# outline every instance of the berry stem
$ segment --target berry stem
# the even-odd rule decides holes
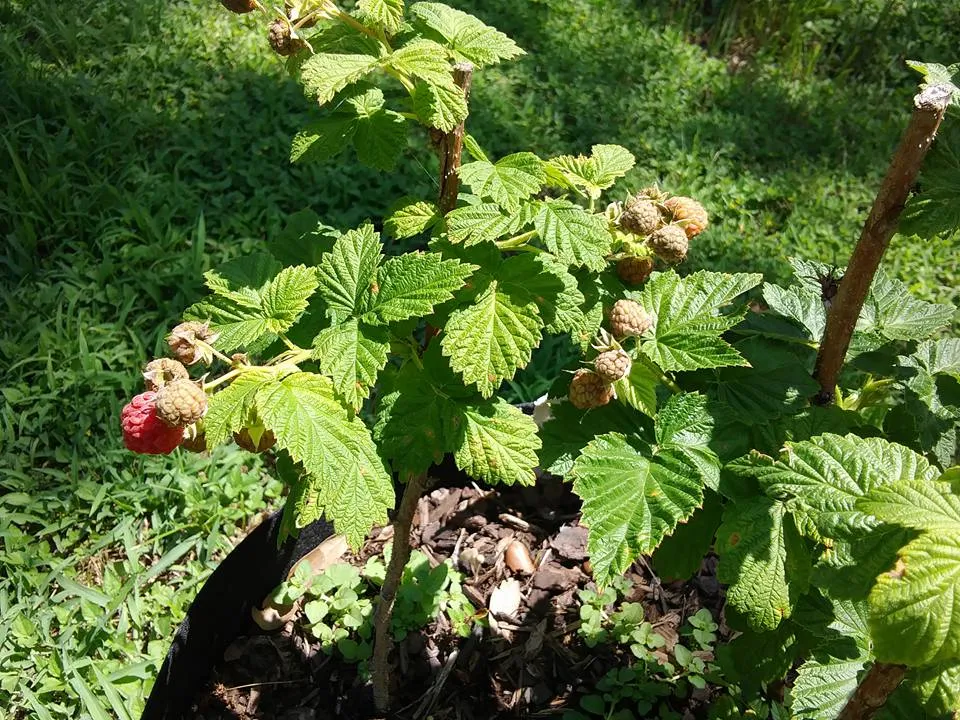
[[[248,366],[244,368],[237,368],[226,373],[222,376],[211,382],[203,384],[204,390],[209,390],[219,386],[232,380],[250,369]]]
[[[202,348],[209,351],[212,355],[229,365],[233,365],[233,360],[218,350],[208,343],[198,338],[196,341],[197,345]]]
[[[838,379],[861,311],[883,256],[897,227],[903,208],[952,96],[949,86],[930,85],[914,97],[914,112],[892,159],[841,282],[836,297],[828,314],[826,328],[816,361],[814,377],[820,385],[820,391],[813,400],[816,404],[828,405],[834,402]]]

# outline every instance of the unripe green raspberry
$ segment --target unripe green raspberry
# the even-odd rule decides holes
[[[708,227],[709,223],[708,215],[704,207],[694,199],[682,196],[676,196],[665,201],[664,206],[672,214],[673,220],[682,226],[688,239],[692,239]]]
[[[581,369],[576,372],[572,378],[568,393],[568,397],[571,403],[579,409],[588,409],[607,405],[613,396],[613,388],[603,380],[599,375],[586,369]]]
[[[185,379],[189,379],[189,373],[182,363],[176,360],[166,358],[154,359],[146,365],[143,372],[146,388],[150,391],[156,391],[172,381]]]
[[[619,278],[627,285],[633,286],[641,284],[647,280],[652,272],[654,267],[654,262],[652,258],[646,257],[627,257],[620,260],[617,264],[616,270]]]
[[[612,349],[599,354],[594,362],[595,372],[605,383],[613,383],[629,374],[631,367],[631,358],[627,353],[620,349]]]
[[[674,264],[681,262],[686,258],[689,247],[688,237],[685,231],[677,225],[668,225],[653,233],[648,239],[649,245],[656,255],[667,263]]]
[[[636,196],[626,202],[623,213],[620,218],[620,226],[629,232],[641,236],[647,236],[658,228],[662,221],[660,210],[655,203],[644,197]]]
[[[207,401],[206,394],[200,386],[189,380],[176,380],[166,385],[158,391],[156,400],[157,416],[167,425],[173,427],[185,427],[193,424],[202,418],[207,408]]]
[[[615,302],[610,314],[610,330],[616,338],[633,337],[638,337],[652,327],[652,319],[638,302],[631,300],[626,299]]]

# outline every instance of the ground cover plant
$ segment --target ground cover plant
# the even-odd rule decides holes
[[[432,467],[451,454],[459,470],[481,482],[510,485],[536,483],[538,466],[569,480],[581,501],[592,575],[602,589],[646,555],[654,554],[682,575],[715,545],[728,618],[748,638],[776,631],[809,603],[819,607],[800,626],[827,639],[839,618],[859,617],[858,654],[826,644],[773,653],[791,661],[769,680],[781,680],[794,661],[803,662],[786,704],[797,715],[871,717],[912,671],[902,697],[939,715],[957,708],[960,619],[952,603],[960,573],[954,546],[960,518],[956,484],[958,340],[931,336],[952,322],[955,308],[918,300],[878,268],[946,109],[954,100],[956,67],[911,62],[924,77],[915,110],[846,270],[795,259],[795,284],[762,287],[763,307],[750,314],[741,297],[762,283],[762,274],[701,271],[682,277],[674,269],[711,221],[699,201],[651,185],[616,200],[609,192],[636,160],[622,145],[596,144],[588,155],[543,158],[524,150],[493,160],[464,129],[473,72],[524,53],[511,39],[474,17],[439,3],[369,0],[350,14],[330,1],[291,7],[279,18],[252,2],[225,2],[234,13],[266,12],[271,45],[322,112],[292,139],[292,161],[326,161],[352,146],[362,162],[385,170],[395,166],[410,124],[424,126],[440,158],[437,200],[408,195],[396,201],[383,222],[384,234],[419,245],[389,257],[372,223],[341,232],[308,211],[297,215],[265,252],[241,257],[204,274],[210,294],[166,338],[175,360],[155,359],[142,372],[148,388],[122,410],[123,441],[134,452],[163,455],[186,443],[215,448],[230,437],[251,450],[277,449],[277,469],[289,488],[283,524],[289,534],[324,515],[357,550],[394,505],[393,476],[406,484],[394,520],[394,545],[376,603],[371,674],[377,711],[390,710],[392,621],[416,510]],[[496,394],[500,386],[525,366],[545,335],[567,335],[581,354],[551,390],[553,415],[543,426]],[[913,227],[951,230],[936,181],[912,206]],[[673,657],[702,689],[706,663],[678,645]],[[696,527],[679,554],[662,540]],[[830,676],[830,687],[804,682],[805,673]],[[193,381],[186,367],[200,364],[204,377]],[[692,522],[697,510],[712,514],[709,523]]]
[[[345,228],[383,211],[370,197],[429,189],[432,170],[379,175],[348,164],[283,167],[274,161],[307,114],[298,89],[277,82],[265,37],[204,3],[77,3],[67,15],[51,3],[13,3],[3,7],[2,82],[6,157],[2,185],[3,287],[3,452],[4,521],[3,564],[11,584],[5,606],[1,706],[44,708],[54,716],[96,715],[99,704],[135,708],[163,653],[169,616],[179,616],[189,595],[241,526],[263,506],[258,462],[231,452],[217,458],[218,473],[203,459],[182,455],[134,464],[122,453],[114,418],[139,381],[128,369],[159,350],[164,329],[197,294],[201,270],[248,249],[283,226],[285,213],[311,204],[331,223]],[[504,155],[536,136],[540,155],[579,154],[601,138],[630,145],[640,162],[628,179],[635,187],[657,175],[673,190],[695,195],[711,208],[713,228],[694,245],[684,272],[703,266],[741,269],[745,244],[762,259],[769,279],[785,280],[788,266],[772,259],[796,253],[835,262],[859,223],[901,119],[899,103],[870,94],[886,83],[906,102],[910,88],[873,75],[855,90],[821,77],[803,87],[759,67],[760,102],[737,76],[727,77],[723,60],[707,58],[680,34],[624,3],[485,3],[478,9],[532,52],[528,59],[484,71],[476,80],[471,128],[492,155]],[[948,238],[939,244],[900,237],[890,270],[929,300],[952,298],[956,253]],[[533,399],[549,386],[557,352],[552,345],[539,349],[532,369],[514,379],[512,399]],[[800,108],[818,94],[826,99],[812,116],[804,112],[771,144],[762,141],[771,114],[785,106]],[[149,594],[84,570],[96,558],[150,584]],[[114,693],[101,701],[75,688],[100,684],[92,658]],[[625,91],[608,70],[614,62],[642,81]],[[167,606],[155,577],[181,590]],[[23,694],[17,685],[27,667],[39,670]],[[144,577],[159,560],[179,557],[168,570]],[[92,638],[61,628],[98,627]],[[932,23],[944,39],[955,25]],[[48,599],[56,594],[63,608],[54,615]],[[38,630],[24,629],[23,613]],[[139,625],[123,624],[131,611]]]

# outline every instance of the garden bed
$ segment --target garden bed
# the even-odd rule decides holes
[[[463,575],[463,592],[478,611],[468,637],[458,635],[444,614],[396,644],[393,655],[392,718],[477,718],[559,715],[578,704],[612,668],[627,668],[636,662],[628,643],[604,642],[591,648],[581,628],[581,591],[594,589],[586,556],[586,530],[578,525],[579,500],[558,480],[543,477],[536,487],[482,490],[472,485],[439,487],[420,499],[412,536],[413,544],[434,567],[452,558]],[[326,654],[307,628],[301,611],[275,631],[264,631],[251,621],[249,633],[234,640],[191,707],[190,718],[273,718],[291,720],[332,717],[357,718],[376,717],[369,692],[356,664],[344,662],[338,653]],[[716,559],[709,555],[697,576],[686,582],[661,582],[644,561],[632,566],[617,603],[641,603],[644,619],[665,642],[650,652],[658,662],[671,662],[685,621],[703,607],[720,619],[724,593],[715,576]],[[491,618],[487,611],[493,592],[510,584],[511,577],[519,583],[520,603],[515,613]],[[359,553],[347,553],[341,560],[362,568],[370,557],[380,555],[392,534],[389,527],[375,530]],[[708,706],[713,691],[709,686],[668,702],[681,717],[693,717]],[[514,570],[516,557],[505,557],[505,550],[514,540],[529,548],[534,571]],[[709,663],[713,655],[693,645],[694,655]],[[731,632],[721,621],[718,635],[725,640]]]

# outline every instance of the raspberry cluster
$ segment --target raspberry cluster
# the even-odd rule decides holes
[[[614,396],[613,384],[629,376],[632,366],[631,356],[621,346],[619,341],[633,337],[640,337],[654,326],[654,318],[636,301],[622,298],[613,305],[608,318],[610,331],[600,329],[599,343],[593,346],[599,352],[594,360],[592,369],[580,369],[573,375],[568,392],[568,398],[575,407],[585,410],[606,405]]]
[[[615,203],[610,211],[622,238],[617,270],[618,277],[628,286],[636,286],[646,282],[654,268],[654,258],[668,264],[677,264],[686,259],[689,249],[689,241],[707,228],[709,224],[708,214],[702,205],[693,198],[682,196],[672,196],[653,186],[641,190],[626,200],[621,207]]]

